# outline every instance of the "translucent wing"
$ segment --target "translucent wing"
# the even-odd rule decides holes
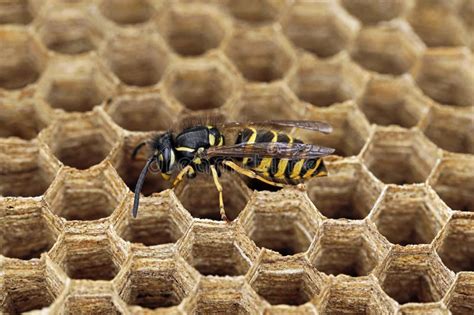
[[[211,147],[203,152],[202,156],[205,158],[220,157],[240,158],[251,157],[257,157],[262,158],[271,157],[291,159],[306,159],[317,158],[329,155],[333,153],[336,149],[309,144],[299,143],[267,142],[262,142],[260,143],[245,143],[215,147]]]
[[[320,121],[300,120],[266,120],[268,121],[251,122],[231,122],[223,123],[216,126],[219,128],[226,129],[230,129],[250,127],[257,127],[274,129],[287,128],[293,128],[293,127],[310,130],[316,131],[327,134],[331,133],[333,129],[331,125],[325,122]]]

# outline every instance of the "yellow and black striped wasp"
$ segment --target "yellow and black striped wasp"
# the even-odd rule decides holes
[[[186,127],[176,135],[170,131],[157,135],[149,141],[140,143],[132,153],[133,158],[144,145],[148,144],[152,152],[139,176],[135,189],[135,195],[132,214],[135,218],[138,211],[140,193],[149,168],[153,166],[160,171],[163,178],[168,181],[173,174],[177,172],[173,184],[174,188],[183,180],[184,176],[191,178],[200,173],[206,173],[211,174],[219,194],[220,213],[223,220],[228,221],[224,207],[222,189],[219,179],[222,169],[232,170],[238,173],[274,186],[295,185],[307,179],[317,176],[326,176],[327,172],[322,157],[334,153],[334,149],[311,144],[306,144],[299,140],[280,130],[287,128],[301,128],[326,133],[332,132],[332,128],[328,123],[317,121],[291,120],[270,120],[270,121],[238,123],[234,122],[208,125],[202,124]],[[229,132],[234,134],[233,138],[224,135]]]

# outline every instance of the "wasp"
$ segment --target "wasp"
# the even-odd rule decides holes
[[[328,134],[332,132],[332,128],[327,122],[298,120],[271,120],[259,122],[231,122],[211,125],[201,124],[187,127],[175,135],[172,131],[165,132],[137,145],[132,154],[133,159],[142,147],[148,144],[151,152],[140,174],[136,186],[132,214],[135,218],[138,212],[140,193],[148,171],[153,165],[165,180],[170,180],[173,173],[177,173],[172,186],[177,187],[184,177],[193,178],[199,173],[211,174],[219,196],[220,215],[224,221],[228,221],[224,208],[222,187],[219,181],[221,169],[232,170],[240,174],[273,186],[282,187],[286,185],[295,185],[307,179],[318,176],[327,176],[327,171],[322,157],[333,153],[335,149],[306,143],[294,138],[287,133],[279,130],[287,128],[298,128],[317,131]],[[233,138],[226,136],[231,130],[234,134],[233,141],[227,141]]]

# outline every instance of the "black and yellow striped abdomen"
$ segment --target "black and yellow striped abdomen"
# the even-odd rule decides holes
[[[265,178],[271,181],[281,183],[295,184],[315,176],[326,176],[327,172],[323,160],[319,158],[315,159],[291,159],[269,158],[243,158],[241,161],[243,167],[250,169]],[[236,144],[243,143],[257,143],[272,142],[295,143],[302,143],[300,139],[295,139],[285,133],[273,130],[258,130],[254,128],[246,128],[240,132],[236,140]]]

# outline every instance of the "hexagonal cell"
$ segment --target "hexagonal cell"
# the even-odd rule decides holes
[[[436,105],[431,107],[430,111],[426,118],[420,126],[427,137],[441,148],[448,151],[462,153],[474,154],[474,113],[471,107],[465,108],[456,108]]]
[[[311,179],[306,183],[307,193],[311,200],[322,214],[329,218],[337,219],[341,218],[352,219],[363,219],[368,215],[378,199],[382,191],[383,187],[382,183],[376,180],[374,176],[362,165],[356,162],[346,162],[345,161],[325,164],[328,170],[329,176],[325,177]]]
[[[125,29],[109,38],[105,44],[102,54],[106,62],[110,68],[122,82],[128,85],[141,86],[147,86],[154,85],[159,82],[168,64],[168,52],[162,40],[156,33],[148,32],[147,36],[143,36],[143,29]]]
[[[200,280],[196,293],[191,297],[190,301],[186,306],[186,313],[201,314],[255,314],[261,312],[261,301],[255,292],[243,278],[219,278],[207,277]]]
[[[295,2],[286,13],[282,20],[283,33],[298,47],[315,54],[320,57],[328,57],[334,55],[350,46],[359,29],[359,23],[353,18],[336,3],[332,1],[300,1]]]
[[[431,47],[438,46],[465,46],[469,41],[469,32],[464,28],[461,17],[457,14],[463,10],[459,7],[462,1],[426,0],[417,0],[415,6],[411,11],[407,18],[412,27],[427,45]],[[439,23],[442,19],[443,23]]]
[[[452,314],[469,314],[474,312],[474,296],[472,293],[474,290],[474,273],[464,272],[458,274],[455,282],[448,293],[446,295],[444,299],[445,304],[447,305]]]
[[[151,246],[177,242],[184,234],[191,223],[192,219],[188,213],[180,206],[174,195],[171,191],[167,191],[155,196],[141,199],[139,210],[139,214],[136,219],[131,217],[131,210],[132,206],[131,197],[120,212],[113,216],[112,222],[119,236],[128,241],[135,243],[140,243],[146,246]]]
[[[382,288],[387,294],[401,304],[410,303],[422,303],[435,302],[440,300],[448,290],[454,279],[454,275],[444,266],[439,258],[428,245],[421,245],[410,247],[392,247],[392,250],[378,272],[377,275]]]
[[[54,245],[59,233],[59,228],[56,224],[55,220],[51,217],[49,212],[45,209],[46,205],[43,202],[30,199],[1,198],[0,207],[0,254],[7,257],[25,259],[39,258],[41,254],[46,252]]]
[[[371,131],[371,127],[364,115],[353,101],[349,101],[329,108],[311,108],[304,114],[304,119],[311,120],[318,120],[328,122],[333,128],[332,134],[324,134],[317,132],[300,129],[296,130],[295,135],[306,143],[315,144],[335,148],[336,150],[334,154],[340,156],[347,156],[358,155],[368,139]]]
[[[53,213],[68,220],[79,220],[84,221],[101,219],[109,216],[120,203],[123,202],[127,189],[113,168],[109,165],[100,169],[91,169],[86,172],[79,171],[71,169],[62,169],[46,194],[45,199]]]
[[[2,290],[5,295],[3,296],[4,300],[0,302],[0,311],[3,314],[18,314],[29,311],[38,310],[48,306],[60,295],[64,288],[64,284],[65,280],[63,276],[57,273],[56,267],[51,265],[51,262],[43,258],[39,260],[22,261],[6,260],[2,263]]]
[[[38,96],[44,99],[54,108],[60,108],[68,112],[84,112],[92,110],[94,106],[98,105],[112,95],[115,89],[115,83],[112,77],[93,55],[86,55],[72,59],[63,57],[57,57],[50,63],[41,80],[38,90]]]
[[[380,125],[398,125],[405,128],[410,128],[416,125],[425,116],[429,109],[429,104],[432,103],[430,99],[424,96],[409,77],[405,76],[398,78],[376,75],[371,77],[361,98],[358,103],[360,108],[364,113],[370,122]]]
[[[437,251],[443,262],[447,267],[456,272],[465,271],[474,271],[474,213],[455,212],[443,230],[439,238],[436,242]]]
[[[243,233],[238,226],[223,225],[219,223],[206,223],[197,221],[193,225],[191,229],[180,243],[180,252],[182,257],[186,260],[203,275],[224,276],[236,276],[245,275],[248,270],[256,259],[257,253],[255,246]]]
[[[375,1],[367,0],[360,0],[356,1],[350,0],[343,0],[342,4],[347,11],[352,15],[356,17],[365,24],[375,24],[379,22],[393,19],[404,14],[406,10],[410,8],[410,1],[396,0]]]
[[[276,120],[281,119],[294,119],[292,120],[302,119],[305,111],[305,105],[298,104],[298,100],[288,87],[284,84],[276,83],[277,84],[253,85],[246,85],[243,92],[237,103],[236,107],[240,108],[237,117],[236,121],[260,121],[272,119]]]
[[[421,132],[417,130],[406,130],[401,128],[391,127],[378,127],[362,156],[363,161],[374,175],[385,183],[401,185],[406,184],[420,183],[424,182],[432,170],[440,155],[436,146],[427,140]]]
[[[119,24],[134,24],[143,23],[149,20],[153,16],[155,12],[152,5],[150,4],[148,0],[102,0],[99,5],[99,9],[102,14],[107,18]]]
[[[213,59],[188,60],[175,66],[169,73],[165,83],[166,91],[174,98],[185,107],[192,111],[215,109],[221,107],[232,98],[236,85],[233,75],[222,62]]]
[[[315,234],[320,222],[321,217],[304,193],[294,188],[286,188],[276,192],[261,191],[257,193],[247,205],[240,219],[246,232],[258,247],[263,247],[277,252],[283,255],[292,255],[298,253],[305,252],[308,248]]]
[[[13,100],[0,98],[0,138],[14,137],[26,140],[34,139],[41,130],[47,125],[48,121],[43,112],[39,110],[38,102],[33,103],[28,101],[26,102],[22,102],[15,99]]]
[[[471,86],[474,86],[474,60],[470,51],[466,48],[440,48],[438,49],[430,49],[425,52],[420,61],[413,69],[413,75],[419,86],[426,95],[439,102],[445,104],[459,106],[472,106],[474,98],[474,91]]]
[[[256,24],[261,24],[270,23],[276,20],[281,11],[285,5],[285,1],[279,0],[256,0],[233,1],[232,0],[225,3],[225,4],[231,15],[235,18],[239,20],[247,23]]]
[[[320,311],[324,314],[396,314],[397,305],[385,294],[373,276],[365,278],[356,278],[342,277],[332,278],[330,284],[326,287],[318,298]]]
[[[234,63],[242,74],[248,81],[269,82],[282,79],[291,67],[294,61],[294,57],[292,53],[291,48],[284,38],[274,31],[270,31],[266,32],[250,30],[244,30],[234,33],[224,49],[225,52]],[[237,3],[241,4],[239,0]]]
[[[301,100],[312,104],[316,106],[326,107],[336,103],[343,102],[347,100],[356,99],[362,94],[368,79],[368,74],[354,63],[344,54],[337,58],[326,60],[318,60],[308,57],[304,57],[299,60],[300,63],[296,72],[289,77],[289,86],[299,98]]]
[[[197,283],[199,275],[181,258],[175,255],[171,249],[161,251],[153,256],[148,253],[144,255],[140,254],[132,258],[131,263],[125,272],[118,277],[116,283],[117,289],[121,298],[129,305],[137,305],[144,308],[153,309],[161,307],[168,307],[178,305],[183,299],[189,295]]]
[[[410,70],[424,50],[424,45],[418,37],[413,32],[407,23],[403,21],[394,21],[373,27],[363,28],[356,39],[355,46],[351,53],[353,59],[367,69],[381,73],[387,74],[400,75]]]
[[[90,113],[77,115],[61,116],[40,135],[41,140],[47,144],[56,158],[65,165],[78,169],[87,169],[100,163],[112,155],[120,145],[120,133],[110,121],[106,114],[101,110],[97,110]]]
[[[377,232],[374,226],[363,221],[351,221],[327,220],[322,223],[314,248],[310,251],[309,256],[310,260],[316,269],[327,274],[337,275],[343,274],[355,277],[365,276],[371,273],[372,271],[386,255],[390,246]]]
[[[134,191],[139,175],[145,164],[146,159],[150,153],[149,150],[142,149],[134,160],[132,157],[132,153],[135,147],[140,143],[151,138],[153,134],[146,134],[142,135],[132,134],[126,137],[124,145],[120,149],[115,155],[111,157],[111,162],[124,182],[129,187],[130,191]],[[172,181],[166,181],[158,174],[148,174],[143,185],[141,193],[146,196],[171,188]]]
[[[450,155],[444,157],[435,170],[429,180],[429,183],[448,206],[454,210],[469,211],[474,212],[474,160],[471,156],[448,156]]]
[[[0,87],[9,90],[22,88],[37,81],[44,69],[47,59],[46,53],[41,47],[34,37],[27,31],[20,27],[4,26],[0,28],[0,39],[2,43],[2,48],[0,51]]]
[[[179,5],[174,5],[165,12],[158,23],[159,30],[166,40],[171,48],[178,54],[186,57],[193,56],[198,56],[218,47],[225,36],[227,25],[224,16],[214,8],[205,5],[197,4],[183,4]]]
[[[88,281],[72,280],[67,287],[67,292],[60,301],[55,303],[58,308],[57,312],[63,314],[110,314],[117,315],[125,313],[125,308],[114,291],[111,283],[103,281]]]
[[[315,295],[319,294],[326,280],[324,276],[314,271],[314,270],[303,256],[283,257],[264,249],[256,266],[247,276],[247,280],[254,290],[263,298],[268,302],[273,305],[285,304],[295,306],[301,305],[310,301]]]
[[[104,280],[111,280],[116,276],[124,262],[126,253],[124,248],[114,238],[110,238],[104,231],[104,225],[100,223],[94,224],[89,223],[87,227],[87,232],[84,231],[86,225],[82,225],[82,230],[78,229],[79,225],[70,225],[66,227],[65,235],[59,240],[58,245],[54,247],[50,253],[51,258],[64,270],[71,279]]]
[[[43,148],[38,148],[39,145],[15,139],[8,139],[0,142],[0,159],[2,162],[2,169],[0,173],[0,196],[23,197],[30,197],[41,196],[46,190],[53,180],[55,175],[60,167],[52,161]]]
[[[221,216],[219,210],[219,198],[218,193],[211,175],[209,174],[199,173],[196,178],[190,179],[186,179],[175,190],[176,195],[182,204],[191,214],[194,218],[208,219],[221,221]],[[223,188],[223,197],[224,205],[227,217],[231,220],[236,219],[239,214],[244,208],[250,198],[251,193],[239,177],[234,173],[223,171],[222,175],[219,180]],[[206,199],[201,197],[206,195]]]
[[[33,13],[30,6],[30,1],[26,0],[4,0],[0,5],[0,24],[26,24],[30,23],[33,18],[32,13]]]
[[[443,302],[439,301],[440,302],[422,303],[410,303],[400,306],[397,314],[411,315],[422,314],[448,315],[452,314]]]
[[[72,8],[58,5],[45,11],[43,16],[39,17],[36,26],[37,32],[43,42],[49,49],[59,53],[68,54],[78,54],[94,50],[100,42],[103,36],[101,27],[90,12],[84,12],[76,8]]]
[[[167,130],[177,122],[176,109],[169,104],[162,96],[159,92],[146,92],[142,93],[128,93],[120,95],[114,98],[110,104],[106,104],[105,110],[112,119],[116,123],[121,127],[130,131],[162,131]]]
[[[450,213],[449,209],[439,198],[433,190],[419,186],[389,186],[382,196],[381,200],[377,205],[370,219],[376,224],[379,231],[384,236],[392,243],[401,245],[422,244],[430,244],[435,237],[447,221]]]

